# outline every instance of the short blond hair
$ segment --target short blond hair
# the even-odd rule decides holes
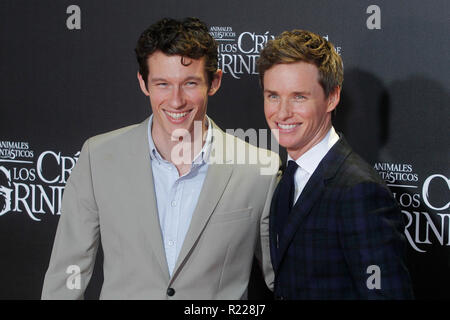
[[[302,61],[316,65],[319,71],[319,82],[324,90],[326,98],[338,87],[342,88],[343,78],[343,63],[341,57],[336,51],[332,43],[321,36],[309,31],[296,29],[291,31],[285,31],[274,39],[269,41],[261,52],[257,64],[262,87],[265,72],[276,64],[288,64]]]

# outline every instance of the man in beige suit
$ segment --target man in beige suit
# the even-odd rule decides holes
[[[138,79],[143,93],[150,98],[153,115],[141,123],[91,138],[84,144],[78,161],[66,185],[60,219],[48,270],[45,276],[42,299],[82,299],[91,276],[100,238],[104,254],[104,281],[101,293],[101,299],[245,299],[254,255],[259,260],[267,285],[272,289],[273,273],[270,260],[268,216],[271,197],[277,181],[278,155],[255,147],[224,133],[206,115],[208,96],[214,95],[220,87],[222,72],[217,69],[217,46],[204,23],[192,17],[181,21],[164,19],[149,27],[140,37],[136,50],[139,66]]]

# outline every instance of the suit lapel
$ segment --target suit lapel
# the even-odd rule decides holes
[[[326,182],[334,177],[344,161],[346,157],[350,154],[351,150],[341,134],[341,137],[325,156],[310,178],[297,201],[293,207],[282,236],[279,240],[279,247],[277,251],[274,268],[277,270],[287,249],[292,241],[296,232],[311,212],[314,205],[319,201],[322,194],[323,194]],[[276,206],[271,209],[276,211]]]
[[[322,170],[323,167],[319,165],[304,188],[299,198],[293,207],[283,231],[283,233],[279,241],[279,245],[275,268],[277,270],[282,259],[297,230],[304,221],[310,212],[313,206],[320,197],[324,189]]]
[[[276,206],[277,206],[279,190],[279,184],[278,184],[274,191],[271,202],[270,212],[269,219],[269,235],[270,251],[272,262],[274,269],[276,265],[278,260],[279,254],[277,246],[277,235],[274,227],[275,223],[274,221],[277,210]],[[285,169],[285,166],[282,170],[283,173]]]
[[[213,141],[211,153],[214,153],[217,163],[210,163],[208,169],[196,207],[193,214],[191,222],[176,263],[170,285],[176,277],[188,259],[191,253],[195,247],[208,222],[220,199],[231,177],[233,169],[233,165],[226,165],[225,154],[219,150],[224,146],[218,140],[225,142],[225,137],[223,132],[213,123]]]
[[[148,119],[136,127],[136,137],[133,137],[130,144],[131,149],[130,160],[131,163],[130,178],[133,183],[129,185],[133,186],[124,192],[130,192],[130,198],[134,199],[133,208],[139,214],[140,226],[142,226],[143,238],[146,239],[145,243],[149,243],[151,246],[158,262],[168,282],[169,274],[160,226],[155,192],[149,150],[148,136],[147,132],[148,128]]]

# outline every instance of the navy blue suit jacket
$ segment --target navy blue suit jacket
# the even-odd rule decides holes
[[[322,160],[308,182],[294,206],[278,242],[273,226],[277,215],[276,208],[278,189],[274,193],[270,217],[270,234],[272,263],[275,271],[275,298],[285,299],[409,299],[413,297],[409,274],[405,265],[406,243],[403,233],[404,225],[402,213],[388,188],[373,168],[352,151],[341,135],[338,142],[333,146]]]

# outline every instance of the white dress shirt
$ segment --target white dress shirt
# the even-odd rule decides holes
[[[319,143],[315,145],[296,160],[295,160],[288,155],[287,161],[293,160],[300,166],[296,171],[294,176],[295,188],[294,205],[300,196],[300,195],[308,181],[321,161],[332,147],[339,139],[338,135],[335,131],[333,127],[331,127],[327,134]]]
[[[211,122],[208,117],[208,128],[205,142],[201,151],[197,154],[192,163],[189,172],[180,177],[176,166],[172,163],[162,158],[155,146],[152,138],[151,131],[153,115],[149,118],[148,133],[148,137],[150,149],[151,166],[152,170],[160,225],[161,229],[168,267],[170,276],[172,276],[175,265],[190,224],[194,210],[196,206],[208,168],[208,160],[211,148],[212,134],[212,127]]]

